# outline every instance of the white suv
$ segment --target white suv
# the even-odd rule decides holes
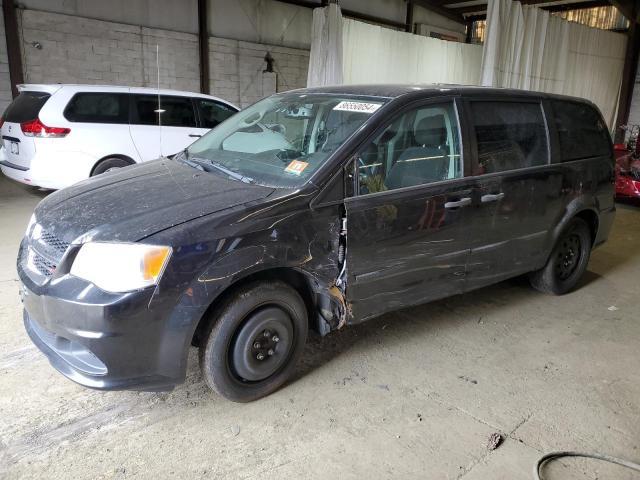
[[[23,183],[49,189],[59,189],[109,170],[177,153],[224,120],[238,111],[237,107],[221,99],[201,94],[148,88],[80,85],[28,85],[18,85],[20,93],[5,111],[0,121],[2,144],[0,151],[0,168],[7,177]]]

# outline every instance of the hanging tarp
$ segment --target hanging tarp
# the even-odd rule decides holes
[[[516,88],[575,96],[589,99],[598,105],[610,127],[614,124],[624,62],[626,35],[590,27],[561,19],[542,9],[509,0],[489,0],[482,66],[482,84],[488,86]]]

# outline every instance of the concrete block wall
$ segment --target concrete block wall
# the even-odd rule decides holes
[[[19,19],[22,35],[23,69],[26,83],[77,83],[143,86],[157,86],[156,43],[160,48],[160,87],[190,90],[197,90],[199,84],[197,39],[195,35],[148,28],[60,14],[30,10],[20,10]]]
[[[159,48],[160,87],[199,92],[198,38],[196,34],[130,25],[63,14],[31,10],[19,10],[19,21],[22,38],[21,44],[25,82],[36,83],[79,83],[142,86],[155,87],[157,83],[156,44]],[[305,86],[310,52],[304,50],[210,37],[210,92],[243,107],[273,93]],[[268,51],[274,59],[274,73],[264,72],[266,65],[264,58]],[[0,56],[0,76],[2,73],[2,60]]]
[[[305,87],[309,60],[309,51],[305,50],[282,47],[211,37],[209,41],[210,81],[210,89],[213,94],[226,99],[240,106],[245,107],[264,97],[273,93]],[[264,71],[268,65],[264,60],[268,51],[273,59],[273,73]]]
[[[196,92],[200,90],[198,42],[197,36],[192,34],[156,29],[142,28],[142,40],[144,67],[144,86],[157,86],[158,76],[158,71],[156,59],[156,46],[158,46],[159,54],[159,71],[160,85],[171,84],[170,88]]]

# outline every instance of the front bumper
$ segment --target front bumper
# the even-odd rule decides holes
[[[68,378],[86,387],[104,390],[139,390],[152,391],[169,390],[184,380],[184,366],[181,361],[185,340],[165,325],[170,322],[171,313],[163,315],[149,306],[154,292],[154,288],[123,294],[109,294],[92,285],[70,276],[63,278],[56,286],[31,284],[22,271],[21,278],[23,282],[21,293],[24,306],[23,320],[26,330],[33,342],[48,358],[53,367]],[[49,289],[57,290],[53,296]]]
[[[81,152],[69,151],[38,151],[30,160],[29,169],[8,162],[3,148],[0,148],[0,169],[4,175],[13,180],[25,184],[46,189],[57,190],[67,187],[90,177],[91,170],[99,159]],[[42,143],[39,147],[43,147]]]

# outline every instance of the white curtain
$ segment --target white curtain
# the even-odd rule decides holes
[[[312,38],[307,83],[308,87],[343,84],[343,19],[338,4],[331,3],[326,7],[313,9]]]
[[[437,83],[478,84],[480,80],[480,71],[482,56],[482,46],[441,40],[394,30],[349,19],[343,19],[343,82],[347,84],[368,83]]]
[[[589,99],[598,105],[610,127],[614,124],[624,61],[626,39],[624,35],[585,26],[556,17],[541,9],[531,6],[525,6],[511,0],[489,0],[485,41],[483,52],[481,81],[483,85],[490,86],[517,88],[576,96]]]

